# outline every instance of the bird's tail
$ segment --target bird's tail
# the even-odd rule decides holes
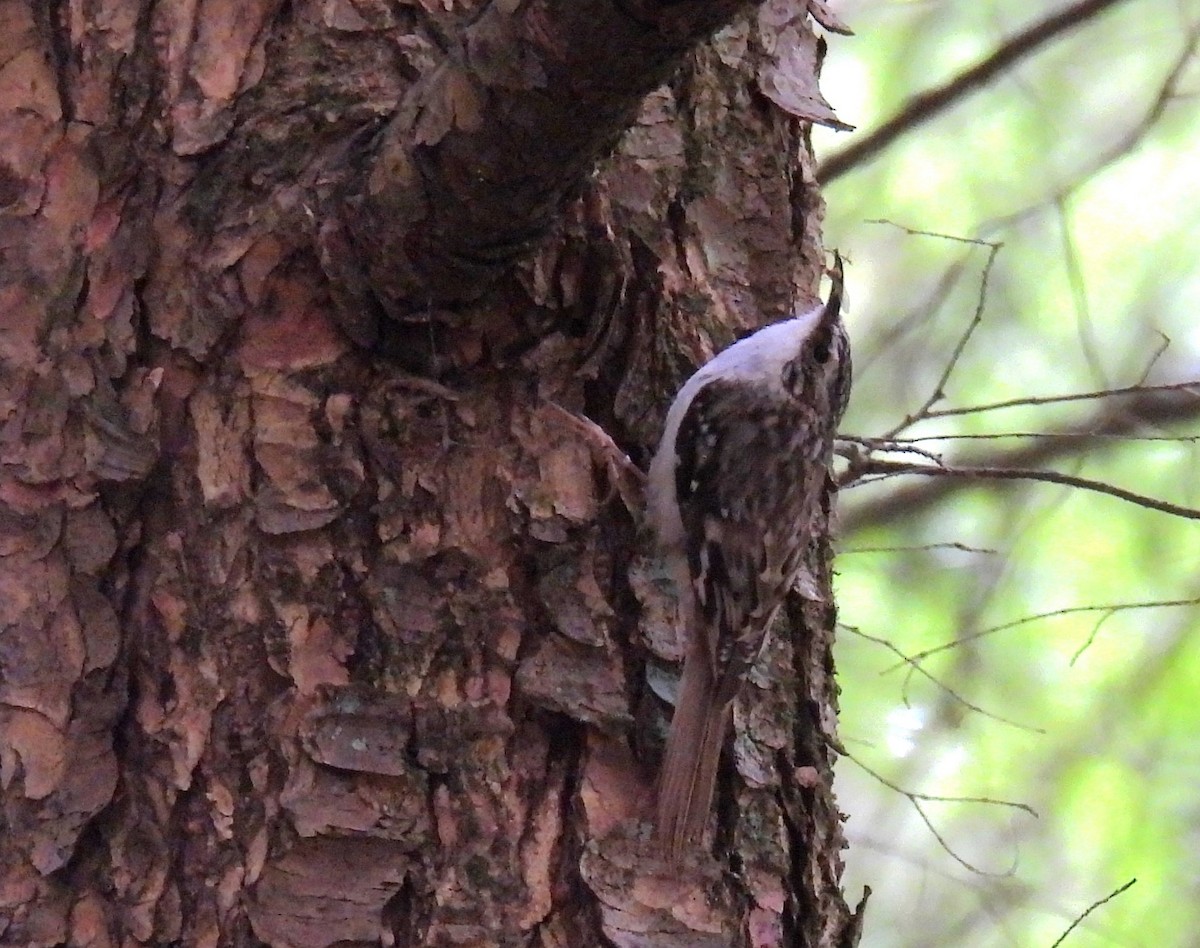
[[[677,862],[684,850],[698,840],[704,829],[711,809],[717,768],[728,725],[730,703],[718,703],[711,664],[701,647],[693,645],[687,656],[666,746],[658,788],[656,836],[669,858]]]

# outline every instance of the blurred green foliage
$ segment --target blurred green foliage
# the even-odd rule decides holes
[[[1066,947],[1200,945],[1200,606],[1200,524],[1105,496],[1055,484],[905,477],[856,485],[843,492],[839,590],[843,741],[853,757],[838,767],[839,800],[849,815],[848,898],[872,886],[863,946],[1051,946],[1091,904],[1136,877],[1137,883],[1091,913],[1062,942]],[[989,247],[908,233],[904,228],[1003,243],[987,281],[981,319],[935,408],[1200,379],[1200,113],[1200,61],[1193,55],[1200,15],[1197,3],[1128,0],[1092,17],[827,186],[826,243],[846,253],[857,380],[844,433],[879,437],[928,399],[978,306]],[[922,421],[904,436],[1085,433],[1124,423],[1120,435],[923,441],[919,445],[950,462],[1002,467],[1044,447],[1027,466],[1068,472],[1189,507],[1200,506],[1200,392],[1156,400],[1129,396],[1016,408]],[[946,81],[1028,25],[1067,4],[1036,2],[860,2],[837,5],[857,36],[831,36],[822,87],[842,118],[867,134],[915,93]],[[853,137],[817,129],[818,156],[832,155]],[[1109,610],[1104,606],[1192,600],[1191,604]],[[905,793],[997,801],[951,802],[908,798]],[[1021,618],[1060,610],[1061,614],[1011,625]]]

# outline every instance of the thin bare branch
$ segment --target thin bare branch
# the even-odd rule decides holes
[[[1092,903],[1082,914],[1078,916],[1057,940],[1053,944],[1050,948],[1059,948],[1071,932],[1092,912],[1126,891],[1138,881],[1135,877],[1130,880],[1106,896]]]
[[[970,321],[958,340],[944,369],[942,374],[930,395],[917,411],[908,415],[900,423],[885,434],[883,438],[891,438],[927,416],[931,407],[943,398],[945,386],[954,370],[971,337],[982,320],[987,294],[987,287],[994,264],[1003,244],[982,242],[990,249],[980,277],[979,291],[975,310]],[[980,243],[972,239],[964,239],[970,243]],[[963,240],[963,238],[946,238]]]
[[[1016,808],[1028,813],[1036,818],[1037,814],[1033,809],[1023,804],[985,798],[966,798],[932,797],[904,790],[864,764],[852,755],[847,754],[859,767],[883,785],[905,797],[913,807],[926,827],[942,849],[960,865],[973,874],[993,878],[1009,878],[1015,873],[1017,862],[1015,853],[1012,864],[1005,870],[1000,872],[989,872],[974,865],[958,854],[936,828],[930,818],[921,805],[921,801],[968,802],[985,803],[1000,806]]]
[[[1060,198],[1054,203],[1062,245],[1062,253],[1075,319],[1080,348],[1096,383],[1106,387],[1111,387],[1108,376],[1100,358],[1087,292],[1086,282],[1075,239],[1070,225],[1069,214],[1066,199]]]
[[[1018,439],[1080,439],[1109,440],[1125,442],[1149,442],[1194,443],[1200,441],[1200,435],[1138,435],[1111,433],[1098,433],[1087,431],[1068,431],[1062,432],[1042,431],[1038,432],[1013,432],[931,435],[886,441],[880,440],[876,448],[885,451],[906,451],[923,442]],[[875,439],[855,439],[862,442],[868,442]]]
[[[1079,658],[1088,650],[1095,641],[1102,626],[1111,618],[1117,614],[1117,610],[1109,609],[1096,622],[1084,643],[1080,646],[1072,656],[1068,664],[1070,667],[1074,667]]]
[[[1154,367],[1169,348],[1171,344],[1171,339],[1159,330],[1155,330],[1160,337],[1160,343],[1147,361],[1147,365],[1138,380],[1138,384],[1144,386]]]
[[[1070,486],[1111,496],[1139,506],[1187,519],[1200,519],[1200,509],[1182,506],[1137,493],[1103,482],[1061,472],[1044,470],[987,467],[943,466],[873,459],[863,461],[860,470],[865,474],[888,473],[906,473],[926,476],[1000,480],[1031,480]]]
[[[1156,392],[1188,392],[1200,398],[1200,379],[1182,382],[1149,386],[1142,385],[1055,396],[1032,396],[974,406],[951,409],[932,410],[926,413],[923,420],[967,415],[1015,407],[1037,406],[1077,401],[1126,396],[1138,396]]]
[[[1027,804],[987,797],[933,795],[904,789],[873,770],[852,754],[845,755],[867,773],[888,788],[912,800],[931,802],[978,804],[1016,809],[1025,812],[1036,819],[1040,816],[1035,809]]]
[[[876,644],[891,652],[901,659],[900,663],[885,670],[880,674],[885,674],[907,664],[913,672],[922,676],[954,700],[967,709],[1003,724],[1031,733],[1044,734],[1044,730],[1012,720],[986,710],[964,698],[953,689],[939,680],[921,665],[918,659],[910,657],[890,641],[864,632],[858,627],[839,624],[839,627],[865,640]]]
[[[996,555],[998,551],[993,549],[973,547],[959,542],[941,542],[928,544],[875,547],[859,547],[839,550],[837,555],[842,556],[857,554],[885,553],[904,552],[919,552],[941,550],[952,550],[974,554],[989,555]]]
[[[1200,417],[1200,382],[1194,381],[1169,385],[1137,387],[1073,395],[1016,399],[989,405],[929,412],[930,417],[943,417],[1034,404],[1045,404],[1119,396],[1085,419],[1070,426],[1073,431],[1090,430],[1096,438],[1044,438],[1008,450],[975,455],[962,460],[966,467],[1018,469],[1041,468],[1060,460],[1074,457],[1093,445],[1103,448],[1115,442],[1102,436],[1191,422]],[[946,498],[968,481],[947,476],[903,487],[877,499],[850,507],[841,514],[841,526],[844,536],[869,526],[909,517]],[[841,440],[858,445],[867,450],[849,453],[849,467],[838,476],[839,485],[858,487],[900,474],[895,470],[880,472],[869,470],[869,451],[878,450],[878,443],[872,439],[845,437]],[[942,464],[936,453],[927,451],[922,453],[936,465]],[[905,444],[904,451],[915,450],[918,446]]]
[[[936,285],[924,296],[916,301],[903,313],[888,321],[868,342],[873,348],[855,357],[856,378],[863,379],[878,360],[894,358],[895,348],[899,341],[931,321],[943,308],[951,292],[963,277],[971,258],[969,253],[950,263],[943,271]],[[923,236],[974,246],[993,246],[992,242],[968,237],[913,228],[889,219],[871,219],[866,222],[891,227],[911,236]]]
[[[978,238],[974,238],[942,232],[913,228],[885,218],[866,219],[866,223],[890,226],[898,229],[911,236],[925,236],[948,241],[992,248],[994,250],[1003,245],[996,242]]]
[[[921,662],[937,654],[992,635],[1041,620],[1077,614],[1100,612],[1106,613],[1102,621],[1119,612],[1142,609],[1192,606],[1200,604],[1200,598],[1177,600],[1165,600],[1068,607],[1029,615],[978,631],[921,651],[910,656],[895,650],[903,660],[885,670],[882,674],[888,674],[906,666],[910,668],[922,668]]]
[[[918,299],[904,312],[880,327],[865,342],[873,347],[864,353],[862,358],[855,356],[855,372],[858,379],[864,378],[877,361],[892,359],[898,342],[927,323],[941,310],[950,294],[965,271],[970,257],[969,253],[947,265],[936,285],[924,296]]]
[[[825,160],[818,168],[817,179],[824,185],[871,159],[900,136],[935,118],[969,93],[979,88],[995,76],[1047,44],[1115,5],[1122,0],[1081,0],[1018,32],[986,57],[942,85],[916,95],[895,115],[869,134]]]
[[[863,460],[863,453],[853,448],[845,449],[844,444],[861,446],[869,451],[886,450],[896,453],[917,455],[939,464],[943,461],[939,453],[915,446],[916,439],[905,440],[901,439],[870,438],[848,435],[838,435],[837,440],[843,443],[839,452],[851,462],[853,474],[853,466]],[[849,477],[840,483],[846,483],[853,481],[855,477]]]

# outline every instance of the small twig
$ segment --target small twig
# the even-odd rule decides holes
[[[1194,390],[1200,387],[1200,380],[1150,386],[1139,385],[1121,388],[1054,396],[1033,396],[961,408],[934,410],[927,412],[924,416],[924,420],[958,416],[1016,407],[1036,406],[1119,396],[1134,396],[1156,392],[1185,391],[1200,397],[1200,392]]]
[[[1044,432],[1006,432],[983,434],[952,434],[932,435],[894,439],[891,443],[893,447],[886,443],[879,445],[880,450],[891,451],[907,451],[917,444],[924,442],[975,440],[1024,439],[1105,439],[1129,442],[1163,442],[1192,443],[1200,441],[1200,435],[1134,435],[1118,433],[1082,431],[1060,432],[1042,431]],[[875,439],[853,439],[862,442],[867,442]]]
[[[973,479],[1012,480],[1033,480],[1075,487],[1111,496],[1139,506],[1187,519],[1200,519],[1200,509],[1185,507],[1133,492],[1102,482],[1060,472],[1029,469],[978,467],[953,467],[871,459],[863,462],[858,471],[863,474],[898,474],[909,473],[937,477],[957,477]]]
[[[1082,446],[1114,444],[1104,436],[1175,426],[1200,417],[1200,381],[1194,380],[1153,387],[1133,387],[1111,391],[1040,397],[929,413],[936,417],[1028,404],[1089,399],[1105,399],[1084,418],[1072,423],[1066,434],[1081,431],[1093,431],[1096,440],[1080,437],[1049,437],[1016,443],[1014,447],[963,459],[964,465],[1019,470],[1049,468],[1057,459],[1076,457]],[[944,498],[966,481],[947,477],[924,478],[925,483],[911,483],[873,500],[866,501],[845,512],[840,524],[845,535],[898,516],[907,516]],[[839,489],[860,488],[900,474],[894,471],[872,474],[870,466],[875,453],[888,450],[888,441],[842,435],[835,450],[850,463],[835,475]],[[925,456],[940,468],[944,463],[935,451]],[[1106,399],[1110,393],[1133,398]],[[907,444],[904,439],[891,444]]]
[[[1159,330],[1155,330],[1160,337],[1160,342],[1158,346],[1152,354],[1143,372],[1138,380],[1138,384],[1144,385],[1155,366],[1171,345],[1172,340],[1165,334]]]
[[[860,445],[869,449],[894,451],[898,453],[909,453],[918,455],[938,464],[943,463],[939,454],[915,446],[910,440],[877,438],[869,438],[847,435],[838,435],[837,440],[844,443]],[[862,457],[861,452],[845,452],[846,456],[852,461],[856,460],[860,461],[869,460]]]
[[[954,550],[973,554],[996,555],[998,551],[992,549],[972,547],[959,542],[941,542],[919,545],[908,545],[877,547],[860,547],[845,549],[839,549],[838,556],[844,556],[853,554],[909,552],[919,552],[939,550]]]
[[[1108,387],[1110,382],[1098,352],[1085,280],[1077,246],[1068,219],[1068,200],[1066,196],[1057,195],[1054,203],[1062,244],[1062,253],[1069,291],[1075,314],[1076,328],[1081,351],[1096,381]]]
[[[949,263],[939,277],[937,283],[930,291],[914,301],[905,312],[878,329],[871,339],[873,351],[863,351],[862,357],[855,355],[855,374],[863,378],[878,360],[893,359],[898,343],[929,322],[935,314],[940,312],[965,271],[970,255],[965,255]],[[858,370],[861,362],[863,372]]]
[[[1094,642],[1102,626],[1111,618],[1118,613],[1116,609],[1108,609],[1095,624],[1084,643],[1075,652],[1068,663],[1069,667],[1073,667],[1077,661],[1083,654]]]
[[[974,238],[938,231],[932,231],[911,227],[886,218],[874,218],[865,220],[866,223],[884,225],[898,229],[911,236],[925,236],[947,241],[989,247],[995,249],[1001,244],[981,238]]]
[[[1072,931],[1090,914],[1095,910],[1126,891],[1137,882],[1137,878],[1133,878],[1106,896],[1092,903],[1082,914],[1078,916],[1057,940],[1053,944],[1050,948],[1058,948]]]
[[[971,873],[992,878],[1008,878],[1014,874],[1017,863],[1015,856],[1009,868],[1001,872],[989,872],[970,863],[957,853],[935,827],[930,818],[921,805],[921,801],[980,803],[1019,809],[1037,818],[1037,812],[1025,804],[987,798],[949,797],[931,796],[904,790],[867,766],[853,755],[846,754],[854,763],[884,786],[900,794],[907,799],[941,848],[953,859]]]
[[[886,787],[908,798],[927,802],[960,803],[990,805],[1020,810],[1037,819],[1040,815],[1028,804],[986,797],[932,795],[903,789],[867,766],[860,760],[852,755],[846,754],[854,763]]]
[[[1166,600],[1068,607],[1030,615],[984,629],[908,656],[896,650],[903,661],[884,670],[884,675],[905,666],[921,668],[921,662],[937,654],[989,636],[1040,620],[1090,612],[1104,612],[1109,614],[1140,609],[1190,606],[1200,604],[1200,598],[1177,600]]]
[[[909,656],[888,640],[868,634],[856,627],[839,623],[839,627],[888,650],[901,659],[899,664],[884,670],[881,674],[885,674],[902,665],[908,665],[913,671],[926,679],[964,707],[974,712],[1003,724],[1031,733],[1044,734],[1044,730],[1009,719],[984,709],[970,702],[952,688],[942,682],[920,664],[920,656],[914,658]]]
[[[913,424],[926,418],[932,406],[945,397],[945,387],[970,339],[982,320],[987,297],[987,288],[993,267],[1003,244],[976,240],[967,238],[955,238],[944,235],[932,235],[960,240],[964,242],[982,244],[990,248],[980,279],[979,292],[975,310],[969,323],[959,338],[943,371],[931,394],[916,412],[910,414],[896,426],[884,434],[885,439],[893,437]]]

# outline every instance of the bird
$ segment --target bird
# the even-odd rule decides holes
[[[849,340],[842,322],[842,263],[836,254],[828,300],[756,331],[726,348],[687,379],[673,400],[646,479],[646,514],[678,590],[686,636],[684,667],[658,779],[654,837],[674,862],[701,838],[712,805],[716,775],[734,701],[763,646],[774,615],[798,579],[808,575],[802,563],[829,484],[833,440],[850,395],[851,370]]]

